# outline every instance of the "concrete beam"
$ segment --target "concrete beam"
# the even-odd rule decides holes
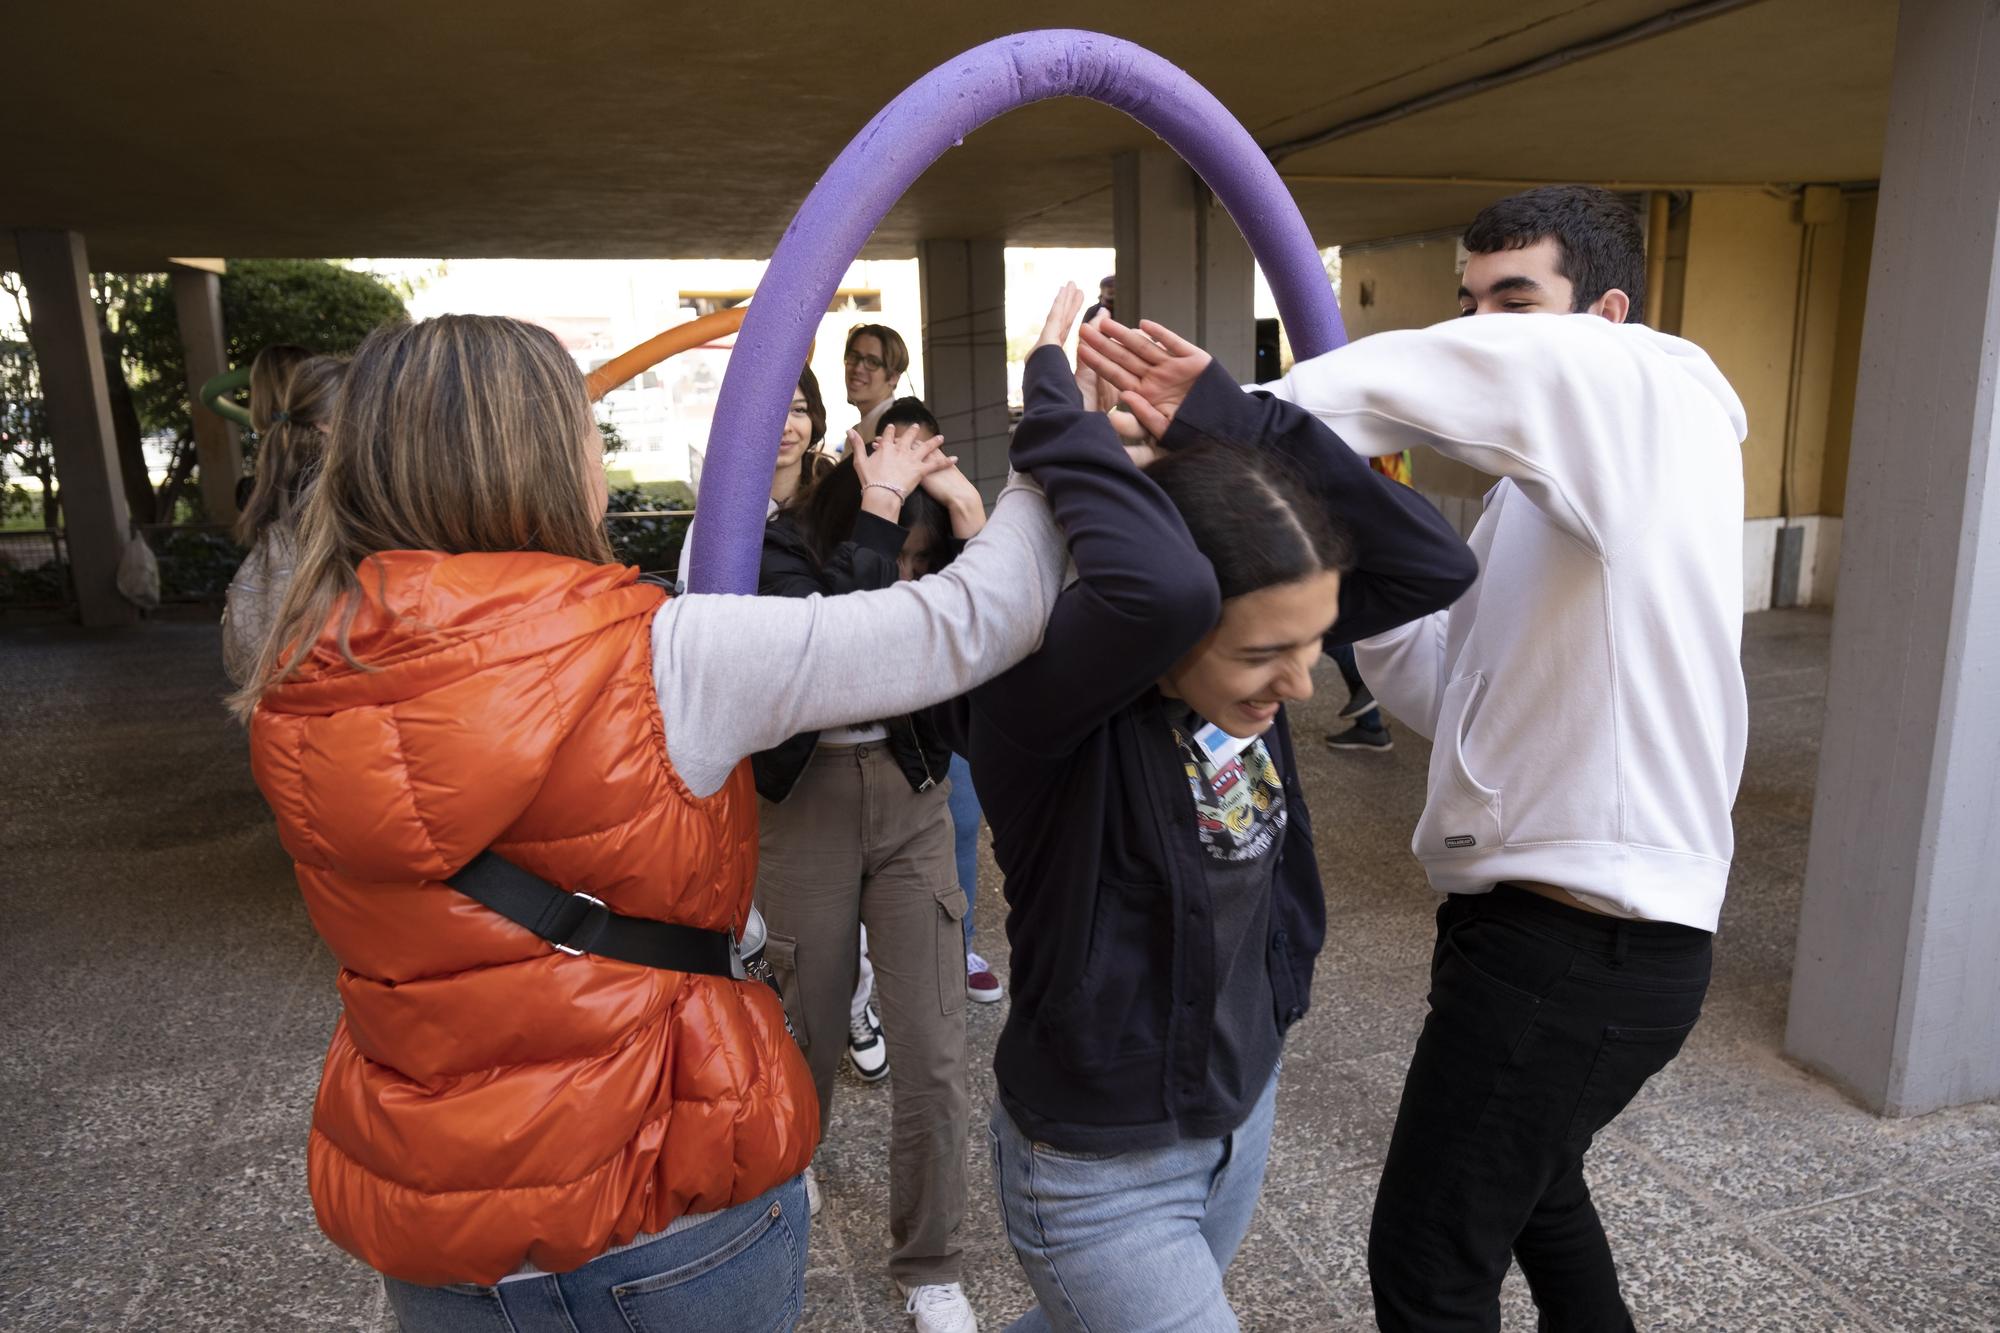
[[[205,267],[191,267],[176,262],[171,275],[187,373],[202,498],[210,522],[230,524],[237,518],[236,487],[242,472],[242,454],[236,426],[201,404],[200,387],[229,368],[219,297],[219,276]]]
[[[2000,858],[2000,692],[1992,688],[1993,663],[2000,660],[2000,178],[2000,139],[1990,128],[2000,101],[2000,6],[1943,0],[1904,0],[1899,15],[1878,221],[1861,349],[1828,698],[1786,1049],[1892,1116],[2000,1097],[2000,899],[1993,867]]]
[[[136,622],[140,611],[116,590],[116,573],[130,534],[129,511],[120,479],[96,310],[91,297],[88,262],[82,235],[70,231],[21,229],[12,233],[31,308],[31,339],[38,366],[60,488],[62,517],[72,578],[83,623],[94,627]]]
[[[1006,343],[1004,242],[933,239],[918,243],[923,355],[928,403],[961,466],[991,504],[1006,481],[1010,432]]]
[[[1118,154],[1113,163],[1114,242],[1117,250],[1117,318],[1130,326],[1149,318],[1174,329],[1214,354],[1239,381],[1250,382],[1254,371],[1254,260],[1233,221],[1187,165],[1165,149]]]

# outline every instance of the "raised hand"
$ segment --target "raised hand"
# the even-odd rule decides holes
[[[1118,411],[1119,392],[1117,387],[1099,375],[1083,357],[1081,345],[1075,378],[1087,409],[1106,414],[1130,453],[1138,446],[1150,446],[1153,440],[1132,413]],[[1091,323],[1097,324],[1110,317],[1101,311]]]
[[[853,456],[856,475],[862,486],[862,508],[896,522],[909,495],[932,473],[951,467],[951,460],[940,452],[944,437],[920,438],[922,427],[914,424],[890,427],[870,446],[863,443],[856,431],[848,431],[848,447]]]
[[[1078,360],[1101,380],[1113,386],[1147,435],[1162,437],[1188,393],[1213,358],[1206,352],[1154,321],[1142,321],[1139,330],[1130,329],[1105,316],[1082,331]]]
[[[1056,296],[1035,347],[1050,346],[1063,346],[1082,309],[1084,298],[1082,291],[1073,283],[1065,283]]]
[[[956,457],[947,460],[947,466],[931,472],[922,479],[921,486],[924,491],[946,508],[950,518],[953,536],[962,540],[968,540],[982,529],[986,518],[984,503],[978,489],[957,465]]]

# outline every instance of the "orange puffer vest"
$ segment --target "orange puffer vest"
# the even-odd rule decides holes
[[[545,555],[390,552],[363,566],[364,601],[349,639],[366,672],[345,665],[329,631],[299,675],[268,692],[251,722],[252,760],[315,926],[338,960],[343,1008],[322,1073],[307,1156],[311,1193],[324,1232],[379,1271],[414,1283],[493,1282],[524,1265],[563,1272],[680,1216],[738,1205],[802,1171],[816,1148],[818,1113],[812,1080],[768,986],[565,954],[441,882],[486,847],[567,890],[589,892],[617,912],[719,930],[743,928],[756,874],[756,799],[747,762],[710,798],[695,798],[670,765],[653,677],[649,625],[664,596],[627,569]]]

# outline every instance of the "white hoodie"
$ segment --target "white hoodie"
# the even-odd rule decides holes
[[[1379,456],[1423,445],[1498,477],[1470,541],[1482,574],[1455,607],[1356,645],[1357,664],[1378,699],[1402,721],[1434,738],[1426,805],[1411,844],[1437,891],[1476,894],[1510,879],[1549,883],[1615,915],[1715,929],[1733,850],[1731,816],[1745,749],[1747,707],[1741,665],[1744,408],[1706,353],[1683,339],[1589,315],[1466,317],[1421,330],[1382,333],[1297,365],[1283,381],[1260,387],[1313,412],[1361,454]]]

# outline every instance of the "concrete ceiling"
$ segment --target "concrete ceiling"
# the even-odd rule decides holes
[[[812,7],[761,0],[694,6],[607,0],[563,6],[540,0],[359,0],[340,6],[119,1],[95,5],[19,5],[0,18],[17,127],[0,142],[0,225],[80,228],[98,268],[145,267],[168,255],[288,256],[765,257],[820,171],[878,108],[928,67],[977,42],[1027,27],[1088,25],[1150,46],[1206,82],[1266,146],[1296,139],[1685,7],[1684,0],[1387,0],[1230,6],[1115,0],[1080,8],[1026,0],[1005,11],[898,0]],[[1756,0],[1723,15],[1283,157],[1286,175],[1766,182],[1867,180],[1878,176],[1895,14],[1894,0]],[[907,255],[920,236],[1003,236],[1015,244],[1109,244],[1111,154],[1155,141],[1118,112],[1068,99],[1021,110],[984,128],[932,168],[886,219],[869,253]],[[1494,187],[1300,181],[1293,188],[1323,245],[1455,225],[1500,191]]]

